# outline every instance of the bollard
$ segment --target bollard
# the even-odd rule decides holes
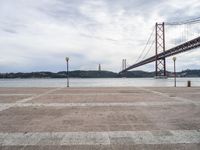
[[[187,81],[187,87],[191,87],[191,81]]]

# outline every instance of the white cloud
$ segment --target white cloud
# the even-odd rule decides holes
[[[65,70],[65,64],[64,60],[65,56],[70,56],[71,69],[96,69],[98,64],[101,63],[103,69],[117,71],[121,70],[121,60],[126,57],[129,64],[134,63],[142,50],[151,31],[156,21],[176,21],[177,19],[190,18],[200,13],[200,1],[194,0],[184,2],[180,0],[163,1],[133,0],[75,0],[73,1],[69,0],[0,0],[0,53],[1,51],[0,64],[1,72],[26,71],[36,71],[43,70],[56,71]],[[200,66],[195,58],[200,54],[198,50],[196,53],[189,56],[182,54],[191,63],[186,67]],[[154,65],[150,64],[140,68],[153,71]],[[184,64],[184,60],[180,58],[180,64]],[[179,69],[185,68],[185,65],[180,65]],[[153,48],[150,54],[154,55]],[[170,61],[168,66],[171,67]],[[14,68],[12,64],[16,64]]]

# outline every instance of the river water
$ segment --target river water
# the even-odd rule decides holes
[[[144,78],[94,78],[90,79],[76,78],[71,78],[70,81],[70,87],[121,87],[125,86],[134,87],[152,87],[150,86],[157,87],[166,87],[173,86],[174,84],[174,79],[172,78],[164,79]],[[66,83],[66,79],[0,79],[0,87],[65,87],[67,82]],[[200,86],[200,78],[177,78],[177,86],[187,86],[187,81],[191,80],[192,86]]]

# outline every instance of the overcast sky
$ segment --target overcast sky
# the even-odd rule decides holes
[[[102,69],[105,70],[119,71],[121,68],[121,62],[123,58],[126,58],[129,65],[134,63],[140,54],[156,22],[184,20],[200,16],[200,0],[108,0],[0,0],[0,72],[19,72],[42,71],[51,71],[56,72],[66,69],[65,59],[67,55],[70,59],[70,70],[96,70],[99,63],[102,64]],[[177,55],[177,64],[179,70],[186,69],[200,69],[200,49],[196,49],[191,52]],[[154,71],[154,63],[143,67],[137,68],[149,71]],[[172,71],[172,61],[170,57],[167,61],[167,69]],[[166,45],[167,48],[174,43],[168,39]],[[148,55],[154,55],[154,46]],[[199,34],[200,29],[195,29]]]

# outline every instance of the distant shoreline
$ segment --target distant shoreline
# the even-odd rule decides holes
[[[126,72],[123,74],[119,74],[115,72],[107,71],[97,71],[91,70],[87,71],[83,70],[77,70],[75,71],[70,71],[69,74],[70,78],[125,78],[154,78],[155,73],[154,72],[136,71],[130,71]],[[20,78],[24,79],[29,78],[35,79],[33,78],[48,78],[46,79],[53,78],[66,78],[67,76],[67,75],[66,71],[61,71],[56,73],[52,72],[40,71],[42,72],[33,72],[25,73],[21,72],[15,73],[0,73],[0,79],[9,79]],[[189,69],[180,72],[177,72],[177,77],[200,77],[200,70],[187,70]],[[167,75],[169,78],[174,76],[173,72],[167,72]]]

